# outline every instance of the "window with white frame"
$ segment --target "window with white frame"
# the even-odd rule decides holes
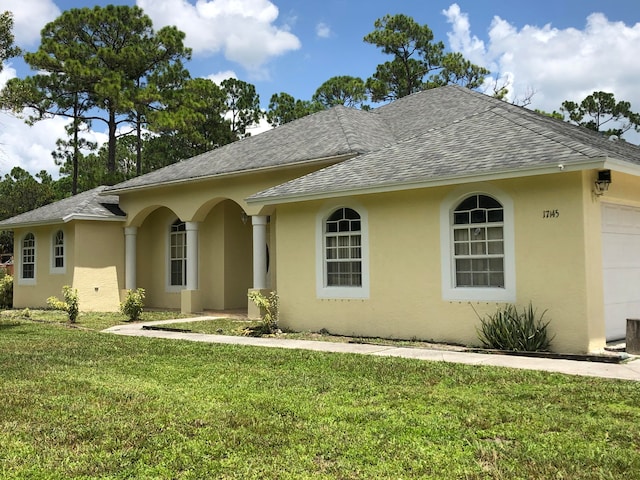
[[[456,207],[453,213],[453,232],[455,275],[455,287],[485,287],[504,288],[504,243],[503,226],[504,218],[502,205],[495,199],[487,195],[478,194],[467,197]]]
[[[64,233],[62,230],[58,230],[55,234],[53,238],[52,259],[52,269],[60,271],[60,270],[64,269],[65,263],[64,257],[65,259]]]
[[[516,285],[514,219],[513,201],[504,192],[490,184],[476,184],[475,192],[468,186],[458,188],[450,193],[441,204],[440,226],[442,259],[441,263],[442,289],[443,299],[458,301],[496,301],[513,302],[516,298]]]
[[[318,230],[320,234],[318,245],[318,254],[319,262],[318,266],[317,293],[320,298],[368,298],[369,293],[367,241],[366,234],[366,215],[361,208],[340,207],[329,210],[326,214],[319,217]]]
[[[36,255],[35,238],[32,233],[27,233],[22,241],[21,256],[21,279],[34,280],[35,278],[35,261]]]
[[[186,232],[186,223],[179,220],[175,220],[170,227],[169,242],[169,285],[174,287],[186,285],[187,251]]]
[[[355,210],[348,208],[339,208],[325,221],[325,244],[326,286],[353,287],[360,287],[362,283],[362,260],[361,237],[361,217]]]

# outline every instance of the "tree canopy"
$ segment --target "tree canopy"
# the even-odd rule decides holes
[[[13,25],[14,25],[12,13],[7,11],[0,14],[0,71],[2,71],[3,67],[2,63],[10,58],[20,55],[21,51],[18,47],[14,45]]]
[[[563,115],[568,117],[567,121],[602,133],[607,136],[615,136],[619,137],[629,130],[634,129],[640,132],[640,114],[632,111],[630,101],[616,101],[614,93],[599,91],[595,91],[579,103],[572,101],[564,101],[560,109]]]
[[[489,70],[473,64],[458,53],[445,53],[443,41],[435,42],[432,30],[426,25],[420,25],[412,18],[402,14],[388,15],[374,22],[375,29],[364,37],[364,41],[378,47],[387,55],[391,55],[392,59],[377,66],[376,71],[365,83],[373,102],[390,101],[426,89],[453,83],[470,88],[478,88],[482,83]]]
[[[329,108],[338,105],[353,107],[366,108],[365,103],[368,97],[366,89],[365,83],[361,78],[345,75],[330,78],[317,89],[312,98],[312,102],[317,102],[326,108]]]
[[[26,107],[34,112],[27,120],[31,122],[52,116],[60,116],[72,118],[78,130],[80,124],[91,125],[96,121],[104,122],[108,129],[108,153],[105,167],[110,175],[116,171],[116,140],[118,125],[130,123],[132,118],[141,119],[151,103],[159,100],[157,91],[163,77],[169,75],[175,78],[184,77],[182,61],[189,58],[191,52],[183,46],[184,34],[173,27],[166,27],[155,33],[150,18],[138,7],[108,5],[103,7],[72,9],[64,12],[56,19],[45,26],[41,33],[41,44],[37,52],[24,54],[25,61],[39,73],[31,77],[10,80],[3,91],[1,99],[2,107],[20,111]]]
[[[181,88],[170,91],[165,97],[166,108],[155,111],[151,116],[149,128],[152,133],[147,139],[145,153],[146,168],[142,171],[149,171],[232,142],[236,139],[229,119],[225,118],[228,96],[222,88],[209,79],[196,78],[185,81]]]
[[[282,92],[281,93],[272,95],[266,115],[267,121],[274,127],[278,126],[308,115],[325,109],[325,106],[318,102],[301,100],[295,98],[289,94]]]

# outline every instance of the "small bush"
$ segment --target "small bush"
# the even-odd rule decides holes
[[[138,321],[142,315],[144,306],[145,290],[141,288],[137,288],[136,290],[128,290],[125,301],[121,303],[120,308],[121,312],[128,317],[129,321]]]
[[[495,314],[480,318],[481,326],[477,330],[479,339],[485,348],[513,351],[548,351],[552,340],[549,336],[547,328],[550,322],[543,320],[546,310],[539,316],[530,302],[528,307],[523,308],[522,312],[519,312],[516,306],[509,304],[498,308]]]
[[[279,299],[277,293],[273,291],[266,295],[259,291],[251,291],[248,295],[249,299],[260,309],[261,315],[261,323],[257,329],[252,329],[251,333],[270,334],[275,333],[278,329],[278,305]]]
[[[12,308],[13,304],[13,276],[4,273],[0,279],[0,308]]]
[[[67,312],[70,323],[75,323],[79,314],[79,299],[77,290],[69,286],[63,286],[63,295],[64,301],[59,300],[57,297],[52,296],[47,299],[47,303],[48,307],[57,310],[61,310]]]

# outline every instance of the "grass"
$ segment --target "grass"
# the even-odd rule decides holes
[[[299,332],[285,331],[277,334],[278,337],[282,338],[302,340],[314,340],[341,343],[372,343],[382,345],[427,347],[448,348],[456,349],[456,345],[451,345],[435,344],[430,342],[414,340],[406,340],[365,337],[359,337],[335,335],[328,332],[315,332],[303,331]],[[241,318],[217,318],[209,320],[199,320],[191,322],[179,322],[168,324],[164,324],[162,328],[188,330],[194,333],[226,335],[243,335],[245,330],[258,326],[260,322],[256,320],[249,320]]]
[[[324,479],[411,478],[466,479],[560,478],[573,479],[632,478],[640,469],[640,387],[638,383],[497,368],[400,359],[117,336],[56,323],[3,315],[0,326],[0,478],[91,479],[313,478]]]
[[[11,319],[32,321],[53,324],[69,324],[67,312],[56,310],[51,310],[27,309],[19,310],[15,310],[5,310],[0,313],[0,320],[10,321]],[[79,315],[74,327],[100,331],[115,325],[129,323],[128,319],[125,315],[115,312],[81,312]],[[142,315],[139,321],[144,322],[185,318],[192,316],[173,311],[145,311]]]

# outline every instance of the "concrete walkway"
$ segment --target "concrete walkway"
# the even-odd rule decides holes
[[[216,317],[207,316],[192,318],[120,325],[112,327],[103,331],[119,335],[138,336],[226,344],[231,344],[293,349],[302,349],[325,352],[351,353],[395,357],[399,357],[474,365],[485,365],[561,373],[565,374],[640,381],[640,360],[635,359],[623,364],[617,364],[559,359],[533,358],[521,356],[487,354],[456,351],[353,343],[340,343],[272,338],[263,338],[204,334],[142,329],[146,325],[152,326],[173,323],[212,319]]]

